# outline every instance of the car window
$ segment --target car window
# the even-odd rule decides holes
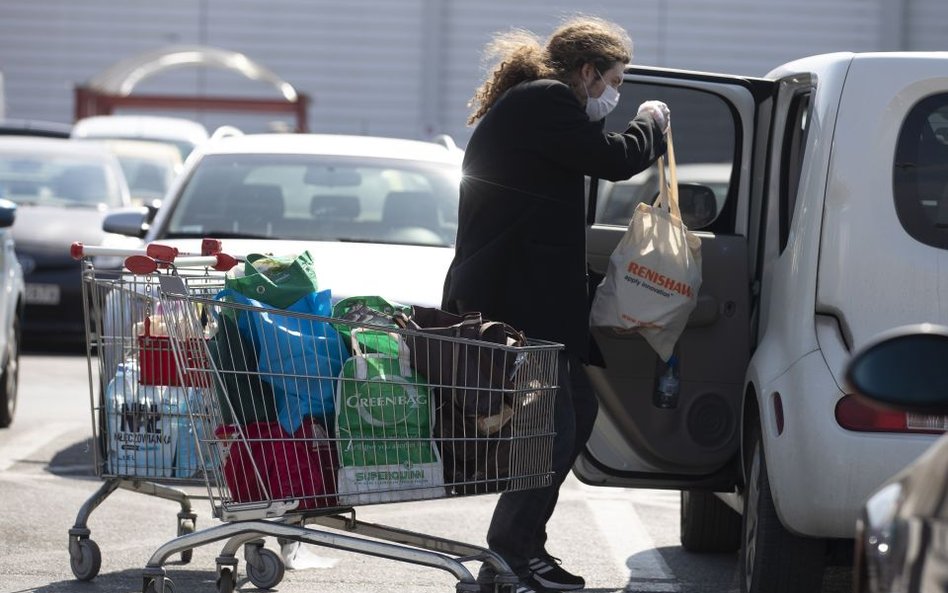
[[[118,159],[128,182],[130,191],[133,196],[140,198],[161,198],[169,186],[175,175],[174,163],[131,156],[119,155]]]
[[[25,154],[11,154],[0,154],[0,197],[22,204],[60,205],[64,206],[115,207],[122,205],[116,182],[104,163],[67,155]]]
[[[721,97],[697,89],[675,88],[638,83],[633,87],[627,84],[620,89],[623,95],[622,102],[605,121],[607,130],[622,132],[635,115],[639,104],[646,99],[658,99],[667,103],[672,113],[678,179],[679,183],[696,183],[710,187],[715,196],[716,214],[699,227],[720,232],[729,232],[733,227],[734,208],[729,208],[728,198],[736,140],[735,135],[736,126],[731,109]],[[653,166],[629,179],[615,183],[600,181],[598,190],[596,223],[601,224],[627,226],[638,203],[643,202],[651,203],[657,195],[659,182],[657,167]],[[682,204],[683,215],[687,205]]]
[[[811,100],[811,90],[802,88],[792,99],[788,107],[786,126],[781,149],[781,162],[785,164],[781,169],[781,177],[779,199],[780,214],[779,219],[779,237],[781,254],[786,247],[789,239],[789,229],[795,208],[802,167],[806,139],[809,128],[809,115]]]
[[[266,237],[277,239],[358,241],[394,243],[452,245],[456,236],[459,172],[458,166],[407,160],[293,155],[210,155],[201,160],[176,202],[165,233],[168,237],[205,235]]]
[[[914,106],[905,119],[898,138],[893,173],[893,191],[896,209],[900,222],[909,234],[920,242],[943,249],[948,248],[948,94],[943,93],[926,98]]]

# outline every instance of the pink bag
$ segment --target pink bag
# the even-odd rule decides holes
[[[336,505],[334,476],[337,465],[334,448],[323,427],[314,420],[308,418],[294,435],[288,435],[278,422],[260,422],[249,424],[241,429],[234,425],[219,426],[215,433],[218,439],[226,439],[230,442],[223,464],[223,475],[234,502],[299,501],[298,510]]]

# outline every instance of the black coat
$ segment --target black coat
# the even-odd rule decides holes
[[[455,256],[445,280],[442,308],[452,311],[481,311],[490,320],[505,321],[531,337],[563,343],[568,350],[586,359],[588,344],[588,317],[584,175],[615,181],[626,179],[650,166],[665,150],[665,138],[651,117],[636,118],[624,134],[604,133],[603,122],[590,122],[581,103],[567,85],[554,79],[524,82],[508,90],[480,120],[466,148],[460,193],[459,222]]]

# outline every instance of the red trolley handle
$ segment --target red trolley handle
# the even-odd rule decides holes
[[[70,248],[70,254],[73,259],[79,260],[85,257],[100,256],[114,256],[127,257],[139,255],[145,255],[154,259],[168,262],[175,261],[182,254],[177,248],[157,243],[152,243],[143,248],[134,249],[97,246],[87,246],[80,242],[74,242]],[[212,256],[222,253],[222,242],[218,239],[204,238],[201,244],[201,256]]]
[[[125,268],[136,275],[150,275],[160,268],[167,268],[173,263],[176,268],[211,268],[218,271],[228,271],[239,263],[236,257],[221,253],[205,256],[180,256],[172,261],[155,258],[148,255],[136,254],[125,257]]]

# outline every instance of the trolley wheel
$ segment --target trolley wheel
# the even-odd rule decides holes
[[[177,534],[179,537],[185,535],[195,532],[195,520],[191,519],[183,519],[179,520]],[[181,552],[180,557],[182,563],[186,564],[192,561],[193,551],[192,549],[188,549]]]
[[[144,590],[144,593],[174,593],[175,590],[173,582],[169,577],[160,577],[160,580],[153,579],[149,581]]]
[[[257,553],[257,558],[255,562],[246,562],[246,568],[247,576],[254,585],[260,589],[271,589],[278,585],[282,580],[285,574],[285,567],[281,557],[271,550],[261,548]]]
[[[234,593],[235,589],[235,582],[236,580],[234,572],[229,568],[223,568],[218,572],[217,583],[216,581],[218,593]]]
[[[70,555],[70,566],[76,578],[82,581],[88,581],[94,578],[99,572],[101,565],[101,553],[100,549],[94,540],[86,538],[78,540],[79,555]]]

